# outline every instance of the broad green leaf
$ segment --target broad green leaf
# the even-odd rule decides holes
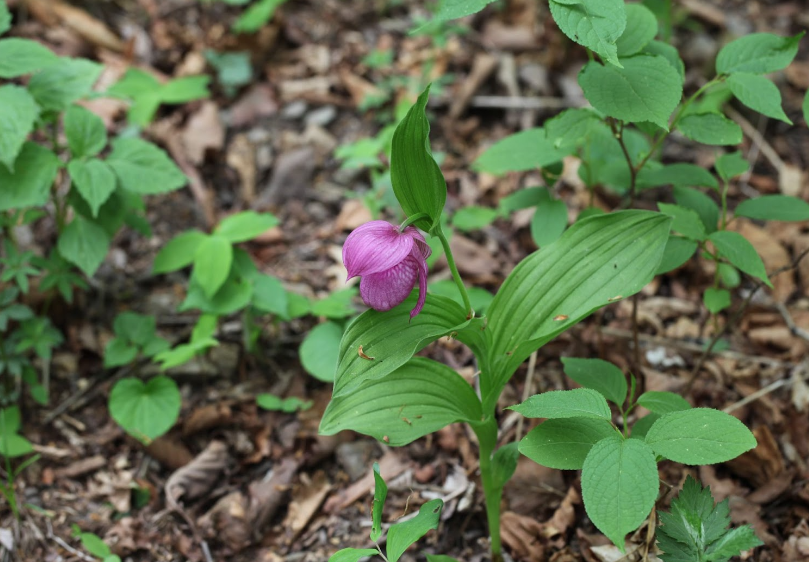
[[[103,120],[92,112],[78,105],[71,105],[65,113],[64,118],[64,128],[71,154],[73,158],[78,158],[97,155],[107,145],[107,133]]]
[[[623,0],[550,0],[549,5],[552,16],[562,32],[575,42],[588,48],[596,53],[607,62],[620,67],[616,43],[627,27],[627,17]]]
[[[71,160],[68,165],[68,171],[74,186],[88,205],[94,218],[98,216],[98,212],[101,207],[110,197],[115,190],[117,183],[115,174],[105,162],[96,158],[92,158],[88,160]]]
[[[731,297],[730,292],[725,289],[707,288],[703,295],[703,301],[708,311],[715,314],[729,307],[731,303]]]
[[[585,66],[579,74],[579,82],[587,99],[596,109],[609,116],[628,122],[649,121],[668,131],[668,119],[682,98],[683,82],[679,74],[662,56],[638,55],[622,60],[623,68],[602,65],[598,62],[592,61]]]
[[[161,83],[151,74],[137,68],[129,68],[120,80],[108,88],[107,95],[116,97],[137,98],[147,94],[158,92],[161,88]]]
[[[428,232],[438,224],[446,201],[447,191],[446,183],[439,167],[429,150],[429,136],[430,126],[425,113],[430,88],[428,86],[397,127],[393,136],[391,154],[391,178],[393,190],[406,216],[413,216],[419,213],[425,213],[428,218],[416,221],[414,225]]]
[[[103,66],[85,59],[73,59],[61,58],[58,63],[47,67],[29,80],[28,89],[39,105],[44,109],[56,111],[63,111],[72,103],[88,95],[103,70]]]
[[[233,31],[240,33],[252,33],[257,31],[271,20],[277,8],[287,0],[255,0],[242,14],[237,20],[232,27]]]
[[[381,528],[384,505],[387,497],[388,488],[383,478],[380,473],[380,468],[377,462],[373,464],[373,474],[375,486],[374,489],[374,495],[372,509],[372,525],[370,535],[370,539],[376,543],[382,534],[382,528]]]
[[[534,170],[548,165],[558,161],[571,152],[572,147],[556,148],[554,141],[548,137],[544,128],[533,128],[508,136],[494,144],[476,159],[473,165],[475,170],[501,176],[505,172]]]
[[[588,418],[570,418],[568,419],[549,419],[530,431],[519,443],[519,450],[522,454],[541,465],[551,468],[563,470],[577,470],[582,468],[587,455],[594,444],[617,433],[607,420]]]
[[[310,311],[313,316],[323,316],[332,319],[340,319],[355,315],[357,311],[353,304],[353,299],[358,294],[355,286],[350,288],[332,292],[326,297],[317,301],[313,302]]]
[[[608,400],[620,406],[625,402],[627,394],[627,384],[625,376],[619,368],[610,362],[598,359],[562,357],[562,361],[565,374],[570,378],[583,387],[598,391]]]
[[[707,195],[698,190],[687,187],[674,186],[674,197],[677,204],[684,207],[694,210],[699,216],[708,234],[716,231],[719,218],[719,209],[716,203]]]
[[[737,123],[718,113],[703,113],[701,114],[690,114],[680,120],[677,127],[686,137],[697,142],[710,145],[736,145],[741,143],[743,137],[741,128]]]
[[[518,463],[520,454],[517,442],[512,442],[498,448],[492,457],[492,473],[494,482],[496,487],[501,488],[506,484],[515,473]]]
[[[691,408],[690,404],[681,396],[671,392],[661,391],[647,391],[638,398],[637,403],[651,412],[656,414],[663,415],[672,412],[685,410]]]
[[[657,414],[652,413],[637,420],[631,427],[630,438],[645,440],[645,437],[651,427],[661,416]]]
[[[10,30],[12,21],[12,17],[8,8],[6,4],[5,0],[0,1],[0,36]]]
[[[169,192],[184,186],[187,181],[186,177],[164,151],[151,143],[135,138],[122,138],[112,142],[113,149],[106,161],[116,174],[123,188],[132,192],[140,194],[155,194]]]
[[[641,4],[631,3],[625,4],[626,20],[626,26],[624,31],[616,42],[617,52],[618,56],[622,59],[638,53],[646,47],[648,43],[654,39],[658,31],[658,24],[657,19],[653,13],[646,7]]]
[[[507,196],[500,200],[499,207],[503,213],[508,213],[536,206],[548,197],[547,192],[547,188],[539,187],[534,187],[530,188],[523,188]]]
[[[233,258],[233,248],[229,240],[221,236],[215,234],[205,238],[199,245],[194,257],[193,277],[203,290],[208,298],[212,298],[228,277],[230,272]]]
[[[746,217],[759,220],[796,221],[802,221],[809,220],[809,203],[802,199],[795,197],[783,195],[766,195],[752,199],[748,199],[741,202],[734,211],[736,217]]]
[[[348,325],[341,342],[338,368],[335,376],[334,397],[347,395],[365,381],[382,378],[407,362],[415,353],[429,343],[443,336],[459,330],[469,324],[463,308],[450,299],[428,294],[423,310],[411,322],[409,312],[415,304],[416,297],[412,295],[401,304],[386,312],[367,310]],[[362,358],[358,353],[361,345],[366,356],[375,358],[371,360]]]
[[[208,236],[202,232],[195,230],[190,230],[180,234],[167,243],[159,252],[155,258],[152,270],[152,274],[160,274],[181,269],[193,263],[197,250],[202,243]]]
[[[664,415],[652,425],[646,436],[646,443],[660,456],[686,465],[699,465],[720,463],[733,459],[756,446],[756,439],[747,427],[735,417],[721,411],[707,408],[694,408]]]
[[[601,440],[592,447],[583,464],[581,481],[583,502],[587,513],[593,523],[624,553],[624,536],[639,527],[649,514],[657,498],[659,485],[657,467],[652,449],[643,441],[636,439],[624,439],[616,434]]]
[[[111,368],[129,364],[137,357],[138,351],[138,347],[121,338],[117,337],[110,340],[105,347],[104,352],[104,358],[103,363],[105,368]]]
[[[718,266],[718,274],[723,285],[728,288],[737,288],[741,283],[741,277],[737,268],[729,264],[719,263]]]
[[[452,225],[459,230],[466,231],[476,230],[488,226],[500,215],[496,209],[478,206],[469,206],[459,209],[452,217]]]
[[[13,173],[15,169],[15,162],[29,134],[33,129],[40,112],[39,108],[35,101],[25,88],[10,84],[0,86],[0,162]]]
[[[29,440],[22,436],[17,434],[9,434],[5,436],[0,435],[0,456],[8,458],[13,458],[25,455],[29,453],[33,452],[33,446]]]
[[[593,110],[585,108],[571,108],[563,111],[544,123],[545,137],[552,142],[554,148],[561,150],[566,154],[572,149],[579,147],[593,131],[596,126],[602,123],[599,117]]]
[[[422,505],[416,517],[407,521],[393,525],[388,529],[386,551],[388,562],[397,562],[403,553],[413,544],[433,529],[437,529],[444,502],[440,499],[434,499]]]
[[[728,154],[724,154],[717,158],[715,165],[717,172],[722,179],[727,181],[746,172],[750,166],[749,162],[745,159],[741,152],[737,151]]]
[[[664,57],[669,63],[678,73],[683,81],[685,77],[685,67],[684,63],[680,57],[679,52],[676,47],[664,42],[654,40],[647,44],[643,51],[645,53]]]
[[[195,100],[208,98],[210,94],[208,87],[210,80],[210,76],[204,75],[199,75],[195,76],[187,76],[174,79],[163,85],[160,91],[160,98],[163,103],[172,104],[180,104]]]
[[[143,346],[152,339],[156,331],[156,320],[154,316],[140,314],[129,311],[125,311],[116,316],[113,327],[116,335],[139,346]]]
[[[742,72],[731,74],[728,79],[728,83],[734,96],[746,106],[769,117],[783,121],[791,125],[792,122],[783,111],[780,92],[775,84],[765,77],[755,74]]]
[[[658,207],[661,213],[673,217],[672,231],[678,232],[687,238],[697,241],[701,241],[705,239],[707,235],[705,227],[697,213],[691,209],[685,207],[663,203],[658,203]]]
[[[156,376],[147,383],[133,377],[123,378],[114,385],[110,393],[109,408],[111,416],[125,431],[137,439],[147,444],[168,431],[174,424],[179,416],[181,405],[181,396],[176,384],[173,380],[165,376]]]
[[[88,277],[92,276],[101,264],[109,251],[110,239],[105,231],[97,224],[78,214],[64,229],[59,236],[57,245],[60,255],[68,261],[79,267]]]
[[[0,428],[5,428],[6,433],[16,433],[21,427],[22,423],[21,414],[18,406],[10,406],[0,410]]]
[[[601,418],[607,420],[611,419],[611,412],[605,398],[600,392],[587,388],[579,388],[571,390],[563,390],[551,391],[532,396],[522,403],[508,408],[517,412],[528,418],[546,418],[550,419],[571,418]]]
[[[676,164],[667,165],[643,175],[644,182],[650,186],[672,185],[678,187],[704,186],[716,189],[718,185],[716,178],[709,172],[702,167],[687,163],[674,163]]]
[[[0,78],[8,79],[34,73],[56,64],[63,60],[41,43],[31,40],[19,38],[7,38],[0,41]]]
[[[455,282],[450,278],[428,283],[428,293],[439,295],[453,300],[463,307],[465,305]],[[487,309],[494,297],[492,293],[480,287],[467,287],[467,292],[471,305],[477,316],[484,316]]]
[[[559,238],[567,227],[568,221],[567,207],[563,201],[548,197],[539,204],[532,218],[530,225],[530,230],[534,241],[538,247],[542,248],[555,241]]]
[[[253,211],[245,211],[228,217],[221,221],[214,231],[214,234],[217,234],[232,243],[238,243],[253,239],[279,223],[278,219],[270,213],[257,213]]]
[[[580,150],[581,154],[586,155],[579,169],[578,173],[582,180],[589,186],[603,185],[619,193],[626,193],[630,184],[630,172],[621,145],[607,125],[603,122],[595,126]],[[623,140],[634,166],[638,165],[641,160],[650,151],[650,145],[644,134],[633,128],[625,128],[623,134]],[[652,161],[645,165],[646,170],[657,164]]]
[[[329,558],[328,562],[357,562],[362,559],[371,556],[380,554],[376,549],[367,549],[345,548],[347,549],[342,549],[334,554]]]
[[[485,337],[490,338],[491,367],[481,381],[484,404],[493,403],[517,367],[534,351],[599,308],[639,291],[652,277],[660,261],[672,220],[658,213],[639,211],[623,211],[579,220],[565,232],[560,239],[522,260],[506,279],[489,308],[489,319]]]
[[[289,299],[288,294],[280,280],[272,276],[264,274],[259,274],[250,279],[253,284],[252,306],[259,310],[287,318],[289,311]]]
[[[440,21],[445,21],[459,18],[479,12],[495,0],[440,0],[433,19]]]
[[[719,252],[721,256],[725,257],[730,263],[742,271],[763,281],[767,286],[772,287],[772,285],[768,278],[764,264],[762,260],[751,243],[739,233],[728,231],[719,231],[711,234],[708,238],[713,244]]]
[[[304,339],[299,349],[299,354],[302,365],[307,372],[319,380],[326,382],[334,381],[340,349],[340,342],[343,335],[343,328],[339,324],[329,321],[314,327]]]
[[[791,37],[782,37],[768,33],[753,33],[730,42],[721,49],[716,60],[716,70],[718,74],[727,74],[741,72],[746,72],[760,74],[769,73],[784,69],[791,63],[797,53],[799,42],[804,32]]]
[[[110,547],[99,537],[93,533],[81,533],[79,536],[83,547],[92,555],[102,559],[111,555]]]
[[[331,435],[343,430],[352,430],[368,435],[393,446],[401,446],[455,422],[479,422],[482,414],[481,405],[472,387],[458,374],[447,366],[427,358],[415,357],[383,378],[370,380],[349,393],[333,398],[326,409],[320,424],[320,434]]]

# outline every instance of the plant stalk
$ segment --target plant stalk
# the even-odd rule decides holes
[[[492,459],[497,440],[497,424],[494,416],[490,415],[482,422],[473,426],[479,442],[479,465],[482,485],[484,493],[486,511],[490,537],[490,543],[492,562],[503,562],[500,532],[500,507],[503,489],[502,483],[496,482],[492,463]]]
[[[456,266],[448,240],[440,227],[436,230],[435,234],[440,240],[445,253],[448,264],[453,278],[459,290],[464,303],[468,318],[474,318],[474,313],[466,288]]]

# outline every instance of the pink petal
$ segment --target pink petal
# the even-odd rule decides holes
[[[427,243],[424,237],[415,227],[410,226],[405,229],[404,233],[413,237],[416,246],[420,252],[423,259],[428,258],[431,254],[431,248]]]
[[[360,284],[360,294],[364,302],[375,310],[382,311],[389,310],[404,301],[408,296],[414,287],[417,277],[421,280],[420,265],[416,259],[411,255],[390,269],[372,274],[363,275]],[[422,294],[426,293],[426,278],[424,279],[425,290],[420,289],[420,302],[423,307]]]
[[[416,306],[411,310],[410,315],[411,320],[420,313],[424,306],[426,300],[427,288],[427,281],[428,267],[425,258],[429,256],[429,250],[426,256],[422,257],[423,252],[418,248],[418,243],[413,249],[411,256],[416,262],[418,267],[419,297]]]
[[[402,262],[410,254],[416,237],[409,233],[399,233],[397,227],[385,221],[378,220],[365,223],[350,233],[343,247],[343,261],[348,271],[348,278],[379,273],[390,269]]]

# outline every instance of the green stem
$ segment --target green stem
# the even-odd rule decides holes
[[[453,278],[459,290],[463,300],[465,309],[467,310],[468,318],[474,318],[474,313],[466,288],[456,266],[448,240],[439,225],[435,233],[441,242]]]
[[[492,557],[492,562],[502,562],[502,550],[500,534],[500,507],[503,489],[501,484],[496,482],[492,463],[492,459],[497,440],[497,424],[494,416],[488,416],[485,421],[473,426],[479,442],[479,463],[481,478],[484,494],[487,518],[490,536],[490,545]]]
[[[403,223],[399,227],[399,233],[403,233],[405,229],[412,224],[420,220],[426,218],[430,218],[426,213],[418,213],[406,218]]]

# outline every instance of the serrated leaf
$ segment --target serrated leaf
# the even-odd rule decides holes
[[[348,429],[368,435],[393,446],[402,446],[457,421],[476,422],[481,420],[481,405],[471,386],[451,368],[427,358],[415,357],[391,373],[380,379],[370,380],[350,393],[332,398],[321,420],[320,434],[329,435]],[[380,357],[363,361],[380,362]]]
[[[691,408],[690,404],[682,397],[676,394],[665,391],[647,391],[638,398],[637,403],[651,412],[662,415],[672,412],[685,410]]]
[[[624,439],[616,434],[601,440],[592,447],[583,464],[581,482],[583,500],[587,514],[595,525],[624,553],[624,536],[639,527],[650,513],[658,493],[658,474],[654,454],[647,444],[637,439]]]
[[[29,92],[43,109],[58,111],[64,110],[72,103],[88,95],[103,70],[103,66],[94,62],[84,59],[74,59],[60,58],[57,64],[49,65],[30,79],[28,86]]]
[[[743,137],[741,128],[737,123],[718,113],[704,113],[700,114],[690,114],[680,120],[677,127],[687,138],[704,144],[721,146],[726,145],[736,145],[741,143]]]
[[[115,384],[110,392],[109,403],[110,414],[123,429],[138,440],[148,443],[167,432],[175,423],[179,415],[181,404],[181,396],[176,384],[172,379],[164,376],[157,376],[145,383],[139,379],[132,377],[122,379]]]
[[[519,452],[541,465],[551,468],[563,470],[577,470],[582,468],[587,455],[594,444],[616,433],[615,429],[605,420],[590,418],[570,418],[566,419],[549,419],[530,431],[519,443]]]
[[[731,303],[731,294],[725,289],[707,288],[703,295],[703,301],[708,311],[715,314],[729,307]]]
[[[617,52],[618,56],[622,59],[638,53],[646,47],[648,43],[654,39],[658,31],[658,24],[657,19],[653,13],[645,6],[641,4],[631,3],[625,4],[626,20],[626,26],[624,31],[616,42]]]
[[[510,135],[494,144],[476,159],[473,165],[473,169],[482,172],[499,175],[512,171],[526,171],[544,167],[558,161],[571,152],[573,147],[557,148],[553,140],[548,138],[544,128],[533,128]]]
[[[394,193],[406,215],[413,216],[424,212],[428,218],[417,220],[414,225],[428,232],[438,224],[446,201],[447,191],[445,180],[429,149],[429,136],[430,126],[425,113],[430,88],[428,86],[398,125],[393,136],[391,148],[391,180]]]
[[[25,88],[10,84],[0,87],[0,163],[4,164],[12,174],[15,170],[15,162],[29,134],[33,129],[40,112],[39,108],[34,99]]]
[[[101,207],[110,197],[117,187],[115,174],[105,162],[95,158],[87,160],[71,160],[68,165],[68,171],[74,186],[88,205],[94,218],[98,216],[98,212]]]
[[[302,365],[307,372],[319,380],[326,382],[333,382],[337,367],[340,349],[340,342],[343,335],[343,327],[331,321],[316,325],[305,337],[299,349],[299,354]]]
[[[92,112],[78,105],[71,105],[65,113],[64,118],[64,130],[73,159],[88,156],[95,156],[107,145],[107,133],[103,120]]]
[[[623,404],[627,395],[627,384],[626,379],[622,371],[612,363],[599,359],[577,358],[563,357],[562,361],[565,374],[580,385],[599,392],[607,399],[619,406]]]
[[[769,117],[783,121],[791,125],[792,122],[783,111],[780,92],[773,82],[762,76],[750,73],[733,73],[728,79],[728,83],[732,92],[736,98],[749,108]]]
[[[102,227],[78,214],[64,229],[59,236],[57,245],[60,255],[68,261],[76,265],[89,277],[93,275],[105,258],[110,246],[110,239]]]
[[[0,41],[0,78],[10,79],[40,71],[59,62],[60,58],[49,49],[40,43],[32,40],[19,38],[7,38]]]
[[[160,274],[181,269],[193,263],[197,250],[202,243],[208,236],[202,232],[195,230],[190,230],[180,234],[167,243],[159,252],[155,258],[152,270],[152,274]]]
[[[616,66],[620,67],[616,43],[627,27],[627,18],[623,0],[591,0],[586,2],[579,0],[550,0],[549,5],[552,16],[562,32],[572,40],[592,50],[605,60]]]
[[[194,256],[194,263],[193,276],[208,298],[212,298],[224,283],[230,273],[233,256],[233,248],[230,241],[218,235],[212,235],[205,238],[199,245]]]
[[[233,243],[238,243],[253,239],[279,223],[278,219],[273,215],[268,213],[257,213],[253,211],[245,211],[228,217],[221,221],[213,232]]]
[[[532,396],[522,403],[508,408],[517,412],[528,418],[547,418],[551,419],[570,418],[599,418],[607,420],[611,419],[611,412],[605,398],[600,392],[587,388],[577,388],[579,389],[551,391]]]
[[[376,543],[381,536],[382,532],[382,518],[384,506],[387,496],[388,488],[383,478],[380,473],[380,468],[378,463],[374,463],[373,467],[374,487],[374,495],[372,509],[372,525],[370,535],[370,539]]]
[[[593,110],[585,108],[572,108],[563,111],[544,123],[545,137],[552,142],[554,148],[563,151],[558,153],[563,155],[580,146],[589,136],[597,125],[602,123],[599,117]]]
[[[772,287],[772,284],[768,278],[764,264],[762,260],[751,243],[739,233],[728,231],[719,231],[711,234],[708,238],[713,244],[721,255],[727,259],[730,263],[742,271],[763,281],[767,286]]]
[[[718,560],[726,560],[730,557],[737,556],[742,552],[764,544],[757,536],[753,528],[749,525],[745,525],[731,530],[710,546],[707,552],[706,562],[710,562]]]
[[[612,66],[605,66],[593,61],[586,64],[580,73],[578,79],[586,98],[596,109],[609,116],[628,122],[636,122],[649,121],[668,131],[668,119],[679,103],[682,96],[683,82],[678,73],[663,57],[643,54],[622,60],[623,68]]]
[[[802,32],[792,37],[782,37],[768,33],[753,33],[730,42],[721,49],[716,60],[716,66],[717,74],[727,74],[739,72],[747,72],[759,74],[769,73],[784,69],[791,63],[798,51],[798,44],[805,32]]]
[[[388,531],[387,538],[386,553],[389,562],[397,562],[406,549],[432,530],[437,529],[444,502],[440,499],[434,499],[422,505],[416,517],[407,521],[392,525]]]
[[[143,194],[155,194],[169,192],[184,186],[187,181],[186,177],[163,150],[148,142],[135,138],[124,138],[113,141],[112,145],[113,149],[106,161],[116,174],[123,188],[134,193]]]
[[[674,197],[677,204],[695,211],[699,215],[708,234],[716,231],[719,218],[719,209],[716,203],[707,195],[698,190],[687,187],[674,186]]]
[[[797,197],[782,195],[766,195],[757,198],[743,200],[734,211],[734,215],[760,220],[795,221],[802,221],[809,220],[809,203]]]
[[[685,77],[685,66],[676,47],[664,42],[654,40],[647,44],[643,51],[644,52],[653,55],[663,56],[678,73],[683,81]]]
[[[658,203],[658,207],[661,213],[673,217],[672,230],[679,233],[687,238],[697,241],[701,241],[705,239],[707,235],[704,225],[696,212],[689,208],[663,203]]]
[[[674,461],[689,465],[713,464],[730,460],[755,447],[756,440],[750,431],[736,418],[723,412],[707,408],[695,408],[667,414],[658,419],[646,435],[646,442],[657,454]]]

